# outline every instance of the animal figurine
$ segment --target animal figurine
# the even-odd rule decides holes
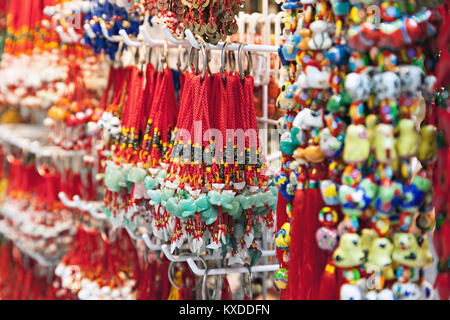
[[[330,84],[329,85],[330,72],[325,70],[321,71],[315,66],[308,65],[304,68],[304,72],[300,74],[296,82],[300,88],[304,89],[308,88],[313,89],[325,89],[329,88]]]
[[[365,121],[365,125],[367,129],[367,131],[369,142],[372,150],[374,148],[375,144],[376,130],[377,120],[377,116],[374,114],[370,114],[366,116]]]
[[[320,129],[324,127],[323,119],[322,114],[323,114],[321,110],[312,110],[308,108],[304,108],[297,114],[293,122],[293,127],[296,127],[306,131],[310,131],[314,128],[316,128]]]
[[[437,153],[437,130],[435,126],[431,125],[426,125],[421,128],[420,133],[421,137],[421,141],[418,153],[418,158],[422,164],[427,164],[431,163],[435,160]]]
[[[349,73],[346,77],[345,84],[345,88],[348,93],[352,98],[352,102],[350,106],[349,114],[352,120],[353,124],[364,124],[364,102],[368,100],[370,96],[371,90],[371,81],[368,75],[359,73]]]
[[[393,261],[400,265],[399,269],[397,271],[397,278],[401,281],[406,279],[402,269],[406,269],[403,267],[416,268],[422,268],[428,265],[433,261],[431,253],[429,250],[427,237],[421,235],[417,236],[411,233],[405,232],[398,232],[394,234],[394,247],[392,257]]]
[[[310,50],[309,46],[309,42],[311,38],[311,30],[306,28],[303,28],[298,31],[301,37],[301,40],[299,44],[298,45],[299,49],[303,51]]]
[[[292,155],[297,146],[298,145],[293,144],[290,131],[287,131],[282,134],[280,138],[280,149],[282,153],[288,155]]]
[[[389,280],[394,279],[395,276],[393,271],[391,255],[393,250],[393,246],[388,237],[384,237],[374,239],[372,243],[368,252],[367,261],[365,265],[367,270],[373,269],[377,271],[384,279]]]
[[[276,104],[277,108],[279,108],[285,110],[293,110],[297,105],[292,89],[290,86],[293,85],[289,82],[287,82],[282,86],[280,94],[277,99]]]
[[[395,73],[391,71],[380,73],[373,76],[373,90],[376,96],[376,101],[379,106],[379,111],[380,117],[383,123],[393,123],[397,120],[398,114],[398,101],[400,97],[401,89],[401,84],[399,76]]]
[[[396,145],[399,157],[402,161],[401,173],[404,178],[408,178],[412,175],[412,170],[410,162],[410,158],[417,155],[420,144],[420,137],[419,133],[415,130],[415,124],[414,120],[410,119],[401,119],[398,124],[399,132]]]
[[[340,268],[350,268],[359,267],[363,262],[364,264],[365,256],[361,243],[361,240],[359,235],[355,233],[346,233],[341,236],[339,241],[339,245],[333,253],[332,260],[335,265]]]
[[[352,124],[347,127],[346,133],[343,153],[343,157],[344,161],[348,164],[359,164],[364,162],[368,159],[370,151],[370,144],[367,133],[367,128],[363,125],[356,125]]]
[[[367,52],[371,47],[375,45],[380,35],[379,31],[375,25],[367,22],[362,22],[364,23],[354,25],[349,28],[347,32],[347,36],[348,46],[353,50],[360,52]]]
[[[378,162],[385,165],[389,165],[397,160],[397,154],[396,141],[394,135],[394,127],[391,125],[382,123],[377,125],[375,130],[376,134],[374,141],[375,143],[374,148],[375,152],[375,156]]]
[[[399,182],[393,181],[388,178],[383,178],[378,189],[373,205],[376,210],[377,214],[383,217],[389,217],[394,214],[396,209],[400,202],[400,198],[402,194],[402,186]]]
[[[281,250],[286,250],[289,248],[291,241],[290,227],[290,223],[286,222],[277,233],[276,237],[275,242],[276,247]]]
[[[430,178],[427,173],[422,169],[419,173],[414,176],[410,183],[402,183],[402,195],[400,199],[399,206],[402,212],[408,212],[413,213],[417,212],[422,205],[426,194],[430,192],[432,186]]]
[[[323,162],[326,158],[321,149],[320,146],[316,145],[310,145],[304,148],[300,147],[295,150],[293,156],[296,159],[302,159],[308,162],[315,163],[319,163]]]
[[[328,50],[326,55],[326,59],[336,66],[341,66],[347,64],[350,56],[350,49],[345,45],[337,45],[332,47]]]
[[[320,142],[320,147],[323,154],[328,158],[333,158],[338,156],[341,151],[343,147],[343,144],[344,136],[342,133],[336,137],[332,134],[329,128],[328,127],[322,129],[319,134]]]
[[[328,25],[326,21],[322,20],[317,20],[312,22],[310,26],[312,33],[311,39],[309,40],[308,45],[311,50],[325,50],[329,49],[332,45],[332,41],[328,33]]]
[[[350,186],[343,183],[339,188],[339,199],[341,204],[342,212],[346,215],[357,217],[361,216],[364,210],[366,210],[369,206],[377,193],[377,185],[369,178],[363,178],[359,183],[357,187]]]
[[[285,44],[282,47],[282,53],[285,60],[290,61],[295,61],[297,53],[299,52],[298,44],[300,43],[301,39],[301,35],[295,32],[295,33],[291,34],[287,36]]]
[[[410,118],[413,114],[414,116],[419,105],[420,93],[423,87],[424,77],[423,71],[420,67],[411,65],[402,65],[398,67],[398,74],[400,78],[401,84],[401,94],[400,98],[399,103],[400,112],[403,117]]]

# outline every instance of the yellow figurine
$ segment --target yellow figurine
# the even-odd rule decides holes
[[[399,135],[397,141],[397,150],[400,158],[409,158],[415,156],[419,150],[420,142],[420,137],[419,133],[415,130],[415,123],[413,119],[401,119],[398,125],[399,131]]]
[[[430,163],[434,161],[436,157],[437,151],[437,131],[435,126],[431,125],[427,125],[422,127],[420,131],[421,139],[420,147],[418,152],[418,156],[419,160],[423,163]]]
[[[374,267],[378,269],[381,273],[384,278],[388,280],[392,279],[395,277],[392,266],[392,261],[391,257],[393,249],[393,246],[390,240],[386,237],[374,239],[368,252],[368,258],[366,264],[366,268],[369,270]]]
[[[373,148],[375,144],[375,136],[376,138],[375,130],[377,123],[377,116],[374,114],[370,114],[366,117],[365,122],[365,123],[367,130],[367,132],[371,148]]]
[[[392,163],[397,160],[396,141],[394,134],[394,127],[391,125],[382,123],[377,125],[375,131],[376,136],[374,140],[375,142],[374,151],[375,149],[375,156],[379,163],[386,164],[388,165]]]
[[[353,125],[349,125],[346,131],[345,142],[343,153],[343,157],[344,161],[348,164],[357,164],[365,162],[368,159],[370,151],[370,144],[368,136],[366,127],[363,125]]]
[[[361,242],[360,236],[355,233],[346,233],[341,236],[338,247],[337,247],[332,256],[333,261],[336,266],[342,268],[347,268],[356,267],[364,263],[365,256]]]
[[[399,232],[394,235],[394,247],[392,255],[392,260],[398,264],[410,267],[420,267],[425,264],[426,259],[425,256],[425,251],[422,247],[426,239],[420,236],[416,237],[414,234],[410,233]]]

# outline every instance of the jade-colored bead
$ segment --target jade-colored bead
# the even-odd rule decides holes
[[[132,182],[135,183],[141,183],[144,179],[146,175],[146,170],[142,168],[138,167],[133,167],[128,171],[127,180]]]
[[[151,190],[156,189],[159,185],[158,181],[150,176],[146,176],[144,180],[144,186],[146,190]]]

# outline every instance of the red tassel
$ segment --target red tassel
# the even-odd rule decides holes
[[[221,300],[232,300],[232,294],[230,286],[228,280],[227,276],[226,275],[223,279],[224,282],[223,285],[221,292]]]
[[[299,281],[299,264],[302,262],[298,260],[301,254],[302,247],[303,243],[302,241],[303,227],[302,217],[304,209],[305,195],[305,191],[302,189],[297,189],[295,197],[293,204],[292,214],[291,231],[291,244],[289,250],[288,275],[288,283],[287,285],[285,299],[289,300],[293,299],[297,299],[299,289],[298,285]]]
[[[293,206],[291,232],[291,244],[289,252],[289,275],[287,291],[287,299],[312,300],[318,299],[318,292],[323,270],[326,264],[328,257],[328,252],[323,251],[317,246],[315,238],[315,232],[320,226],[317,216],[319,212],[324,205],[319,189],[315,188],[309,188],[304,190],[300,189],[297,191]]]
[[[276,217],[276,228],[277,232],[283,225],[285,223],[289,221],[289,218],[286,211],[286,207],[288,203],[288,201],[282,196],[280,192],[279,191],[277,200]],[[287,267],[287,265],[283,260],[283,255],[285,251],[286,250],[281,250],[277,248],[276,249],[276,256],[281,268],[283,268]]]
[[[435,282],[435,286],[434,287],[438,290],[439,296],[441,300],[448,300],[450,297],[450,276],[448,272],[444,272],[437,275]]]
[[[330,261],[325,267],[321,277],[319,289],[317,299],[320,300],[338,300],[339,298],[338,287],[338,283],[337,270],[335,266]]]

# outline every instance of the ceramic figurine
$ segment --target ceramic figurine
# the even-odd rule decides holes
[[[380,185],[376,196],[373,205],[379,215],[384,216],[390,216],[394,214],[397,207],[399,205],[402,193],[402,186],[400,183],[391,180],[387,178],[383,178]]]
[[[435,160],[437,152],[437,131],[435,126],[431,125],[426,125],[421,128],[420,133],[421,137],[421,141],[418,154],[418,158],[423,164],[427,164],[432,162]]]
[[[284,223],[280,230],[278,231],[276,236],[275,243],[276,247],[281,250],[286,250],[289,248],[291,240],[290,227],[290,223],[286,222],[288,223]]]
[[[339,241],[339,245],[333,253],[332,258],[333,261],[336,266],[342,268],[348,268],[357,267],[364,263],[365,255],[361,244],[361,240],[359,235],[355,233],[346,233],[341,236]]]
[[[290,89],[289,88],[291,84],[289,81],[282,86],[280,95],[278,96],[276,104],[277,108],[279,108],[285,110],[290,110],[294,109],[297,105],[297,103],[294,97],[292,90]]]
[[[417,174],[415,175],[411,182],[402,184],[402,195],[399,204],[399,206],[403,212],[407,212],[414,213],[418,211],[422,204],[424,200],[426,194],[430,192],[431,188],[431,181],[426,172],[422,170]]]
[[[420,134],[416,131],[415,126],[414,120],[410,119],[400,119],[398,126],[399,130],[399,134],[397,140],[397,150],[400,158],[408,158],[412,157],[416,155],[419,149],[420,143]]]
[[[370,150],[370,145],[367,133],[366,127],[363,125],[356,125],[352,124],[347,127],[346,133],[343,153],[343,157],[344,161],[348,164],[357,164],[365,162],[369,156]]]
[[[364,102],[368,100],[370,96],[371,90],[371,82],[370,78],[366,74],[354,73],[350,73],[346,75],[345,84],[345,88],[353,100],[350,106],[349,114],[352,120],[353,124],[360,124],[364,123]]]
[[[297,114],[293,122],[293,127],[296,127],[306,131],[310,131],[314,128],[316,128],[320,129],[324,127],[323,119],[321,110],[312,110],[308,108],[304,108]]]
[[[379,105],[379,112],[381,119],[384,123],[394,123],[398,116],[398,101],[400,96],[401,90],[401,84],[399,76],[395,72],[390,71],[377,74],[372,78],[373,82],[373,90],[376,96],[376,100]]]
[[[340,153],[342,149],[343,145],[343,138],[344,140],[343,134],[341,134],[337,137],[334,136],[331,132],[329,128],[323,128],[320,132],[319,136],[320,138],[320,147],[323,154],[328,158],[332,158],[337,157]]]
[[[392,260],[401,266],[406,266],[411,268],[416,267],[420,267],[424,265],[426,260],[424,250],[421,248],[425,240],[422,236],[416,237],[413,233],[399,232],[394,234],[394,247],[392,255]]]
[[[290,61],[295,61],[296,56],[299,50],[298,45],[299,44],[301,40],[301,36],[299,34],[295,33],[294,34],[290,34],[287,38],[285,43],[282,48],[282,53],[285,60]]]
[[[394,135],[394,127],[389,124],[377,124],[375,131],[375,143],[374,148],[375,152],[375,156],[378,162],[382,164],[388,165],[392,163],[397,160],[397,154],[396,141]]]
[[[328,25],[326,21],[321,20],[317,20],[312,22],[310,26],[312,33],[311,39],[309,40],[308,45],[311,50],[325,50],[329,49],[332,45],[332,41],[328,33]]]
[[[329,251],[333,251],[337,245],[338,233],[334,226],[336,225],[338,218],[337,212],[329,207],[324,207],[319,213],[319,221],[323,226],[317,230],[316,235],[316,240],[320,249]]]
[[[367,270],[374,267],[380,271],[382,276],[387,280],[392,280],[395,276],[391,265],[392,261],[391,257],[393,249],[393,246],[390,240],[386,236],[381,238],[376,238],[372,243],[368,252],[367,261],[365,265]]]
[[[339,187],[339,198],[341,205],[342,210],[344,214],[356,217],[362,216],[363,211],[367,209],[371,203],[377,193],[377,185],[369,178],[364,178],[358,185],[357,187],[354,187],[344,184]]]
[[[419,105],[419,96],[421,91],[423,87],[423,83],[424,77],[422,69],[420,67],[411,65],[402,65],[398,67],[398,73],[400,78],[401,84],[401,94],[399,102],[399,106],[401,114],[404,117],[410,118],[411,116],[416,114],[417,109]]]
[[[304,68],[304,72],[300,74],[296,82],[300,88],[304,89],[308,88],[317,89],[325,89],[329,88],[330,84],[329,85],[330,72],[325,70],[321,71],[321,70],[314,66],[309,65]]]
[[[367,129],[367,131],[369,142],[370,143],[371,149],[373,149],[375,145],[376,132],[377,120],[377,116],[374,114],[370,114],[366,116],[365,121],[365,125]]]

